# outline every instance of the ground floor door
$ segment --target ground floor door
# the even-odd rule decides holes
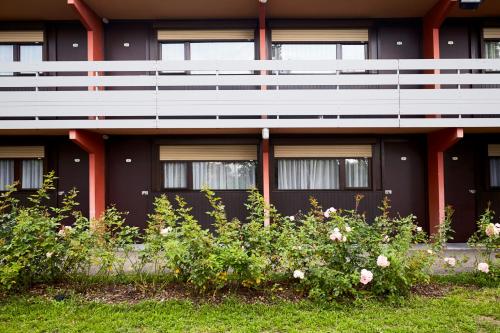
[[[404,216],[411,214],[416,215],[418,224],[425,229],[428,229],[426,203],[427,198],[426,191],[426,166],[425,141],[421,138],[412,139],[405,140],[384,140],[382,147],[382,159],[383,163],[382,174],[382,182],[384,192],[391,201],[392,213]]]
[[[455,232],[453,242],[465,242],[475,230],[476,208],[476,199],[477,193],[475,178],[475,149],[472,142],[461,141],[449,149],[445,154],[444,160],[445,168],[445,201],[447,205],[451,205],[455,211],[453,218],[452,227]]]

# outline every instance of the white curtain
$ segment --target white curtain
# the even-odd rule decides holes
[[[20,48],[20,61],[23,62],[36,62],[41,61],[43,60],[42,51],[42,45],[21,45]]]
[[[485,43],[485,50],[486,58],[491,59],[496,59],[500,58],[500,42],[496,41],[488,41],[486,42]]]
[[[37,189],[41,187],[43,180],[43,160],[22,160],[22,189]]]
[[[13,60],[13,45],[0,45],[0,62],[12,62]],[[1,72],[0,75],[11,75],[14,73],[10,72]]]
[[[369,166],[368,159],[346,159],[345,162],[346,184],[346,187],[351,188],[367,188],[369,185],[368,177],[369,179]]]
[[[251,161],[244,161],[240,162],[192,162],[193,182],[193,189],[198,190],[205,186],[215,190],[245,190],[255,186],[256,166],[255,162]]]
[[[187,188],[187,163],[171,162],[165,162],[163,166],[164,166],[164,188]]]
[[[285,190],[326,189],[339,189],[339,160],[335,159],[329,160],[278,160],[278,189]]]
[[[7,189],[7,185],[11,185],[14,181],[14,161],[12,160],[0,160],[0,191],[6,191]]]
[[[490,158],[490,186],[493,187],[500,187],[500,158]]]

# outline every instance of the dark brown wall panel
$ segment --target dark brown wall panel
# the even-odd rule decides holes
[[[150,210],[151,192],[151,142],[148,138],[120,137],[111,137],[106,141],[107,167],[107,205],[116,205],[117,209],[124,212],[128,212],[126,224],[143,228],[146,224],[147,214]],[[147,190],[147,194],[142,192]],[[130,162],[126,162],[129,158]]]
[[[475,153],[474,146],[471,141],[464,140],[451,147],[445,154],[445,192],[446,204],[452,206],[455,211],[453,218],[452,227],[454,231],[454,242],[466,242],[475,229],[476,206],[476,202],[475,159]]]
[[[369,221],[372,221],[374,217],[378,215],[379,211],[377,207],[379,207],[383,199],[383,191],[330,191],[326,190],[318,191],[310,190],[304,191],[300,190],[294,191],[276,191],[271,192],[271,202],[275,205],[279,212],[285,215],[294,215],[300,213],[307,213],[310,209],[309,197],[315,198],[324,209],[332,207],[350,210],[355,208],[355,197],[358,193],[364,196],[358,209],[359,213],[364,213]]]
[[[421,58],[422,54],[421,47],[421,25],[419,21],[408,20],[408,23],[392,24],[381,24],[378,28],[378,55],[379,59],[416,59]],[[398,45],[399,41],[403,44]]]
[[[89,210],[89,184],[88,177],[89,173],[88,154],[74,143],[67,139],[60,139],[54,146],[54,148],[57,152],[57,160],[58,192],[64,191],[66,193],[75,187],[79,191],[77,199],[79,203],[78,209],[86,216],[88,216]],[[61,203],[63,196],[58,196],[59,203]]]
[[[212,217],[211,217],[206,213],[212,210],[204,194],[198,191],[170,191],[164,192],[176,208],[175,200],[175,196],[178,195],[184,199],[192,209],[192,214],[204,228],[210,228],[214,222]],[[247,214],[244,205],[248,197],[248,193],[245,191],[216,191],[216,196],[220,197],[225,206],[226,210],[227,218],[230,219],[236,218],[245,223]],[[159,196],[163,192],[155,192],[153,196]]]
[[[56,31],[56,43],[57,41],[56,53],[58,61],[82,61],[87,60],[87,33],[84,27],[78,23],[72,24],[58,24],[55,29]]]
[[[416,138],[404,140],[387,139],[383,141],[383,165],[382,169],[383,175],[383,186],[384,190],[393,192],[387,195],[391,201],[392,213],[404,216],[411,214],[415,215],[419,225],[427,229],[427,214],[426,205],[427,197],[426,186],[427,182],[426,173],[426,151],[424,138]]]
[[[146,60],[150,59],[149,52],[150,23],[144,22],[112,22],[105,26],[105,37],[106,43],[105,52],[107,60]],[[123,44],[128,43],[128,48]]]
[[[470,43],[469,28],[467,24],[445,24],[441,27],[440,32],[440,50],[441,58],[455,59],[458,58],[470,58],[471,51],[470,47]]]

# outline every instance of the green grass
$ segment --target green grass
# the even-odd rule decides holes
[[[398,307],[375,301],[366,301],[355,306],[338,304],[320,305],[305,301],[298,303],[285,302],[269,305],[244,303],[233,298],[221,304],[195,304],[188,301],[143,302],[135,305],[123,304],[105,304],[73,300],[58,302],[32,296],[14,296],[0,302],[0,332],[156,332],[411,332],[500,332],[500,288],[486,288],[480,289],[457,287],[447,296],[440,298],[427,298],[414,296]]]

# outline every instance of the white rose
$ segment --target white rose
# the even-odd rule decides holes
[[[377,266],[384,268],[388,267],[390,264],[387,257],[383,255],[379,255],[377,259]]]
[[[293,273],[293,277],[297,279],[304,279],[305,275],[303,271],[299,270],[295,270]]]

